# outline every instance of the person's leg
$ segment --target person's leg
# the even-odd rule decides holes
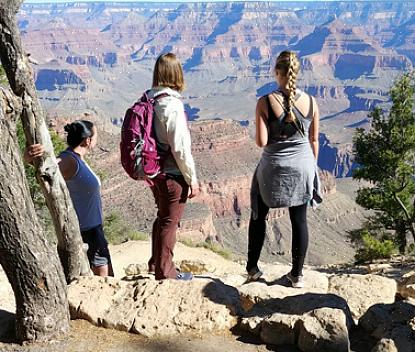
[[[87,253],[88,259],[90,263],[91,269],[94,275],[103,276],[114,276],[113,268],[112,266],[110,254],[108,247],[108,243],[105,238],[102,225],[100,225],[89,230],[81,232],[82,237],[84,242],[88,244],[88,249]]]
[[[92,267],[91,269],[94,274],[94,275],[106,277],[104,276],[114,276],[113,270],[112,268],[112,264],[108,264],[110,265],[104,265],[96,267]]]
[[[148,271],[150,272],[154,272],[155,270],[155,258],[156,254],[155,243],[155,237],[159,230],[158,221],[159,215],[157,211],[157,215],[156,218],[153,223],[152,230],[151,241],[152,249],[151,253],[151,257],[148,262]],[[156,185],[151,186],[151,190],[153,194],[157,208],[158,208],[158,193]]]
[[[253,218],[253,214],[251,213],[248,232],[248,259],[246,269],[249,273],[253,269],[257,267],[264,241],[266,233],[266,218],[269,211],[269,207],[264,203],[260,195],[258,193],[258,215],[256,219]]]
[[[295,277],[302,276],[302,271],[307,250],[308,246],[308,241],[307,212],[307,204],[303,205],[289,208],[290,219],[292,226],[292,268],[291,275]]]
[[[159,193],[159,215],[158,219],[159,233],[157,243],[157,256],[155,262],[155,276],[157,280],[177,277],[177,271],[173,261],[173,252],[176,241],[176,232],[181,216],[182,216],[187,198],[189,187],[181,177],[173,178],[168,177],[157,184]]]

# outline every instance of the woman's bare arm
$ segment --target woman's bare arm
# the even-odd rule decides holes
[[[57,160],[60,171],[64,179],[67,180],[71,178],[76,174],[77,170],[77,162],[74,158],[70,156],[67,156],[63,158],[58,158]]]
[[[268,114],[266,102],[266,99],[267,98],[263,97],[258,100],[256,108],[256,142],[257,146],[262,147],[266,146],[268,142],[268,132],[267,121],[268,117],[267,114]]]
[[[318,160],[319,148],[319,123],[320,115],[318,106],[314,98],[312,98],[313,106],[313,111],[314,111],[309,133],[309,139],[316,162]]]

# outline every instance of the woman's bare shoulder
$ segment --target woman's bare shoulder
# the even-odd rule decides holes
[[[74,156],[73,156],[68,153],[64,153],[66,154],[62,154],[57,158],[59,168],[61,172],[65,179],[71,178],[76,173],[77,169],[77,161]]]

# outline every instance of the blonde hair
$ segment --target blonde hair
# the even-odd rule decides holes
[[[296,84],[297,76],[299,72],[300,68],[300,63],[295,53],[290,51],[281,52],[276,61],[275,70],[280,72],[284,76],[288,77],[288,90],[289,92],[287,106],[288,121],[293,121],[296,119],[293,110],[294,100],[296,93]]]
[[[167,54],[163,54],[158,57],[154,67],[153,78],[152,86],[155,87],[159,86],[166,87],[173,89],[180,92],[184,90],[185,86],[184,82],[182,66],[174,53],[168,53]]]

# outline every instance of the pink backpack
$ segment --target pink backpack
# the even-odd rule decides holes
[[[130,177],[136,180],[145,180],[151,184],[151,180],[161,173],[160,157],[157,151],[157,143],[154,132],[153,127],[154,104],[159,99],[169,95],[166,93],[161,94],[152,99],[148,98],[148,91],[142,95],[141,99],[130,108],[126,112],[122,126],[120,147],[121,157],[121,163],[124,169]]]

